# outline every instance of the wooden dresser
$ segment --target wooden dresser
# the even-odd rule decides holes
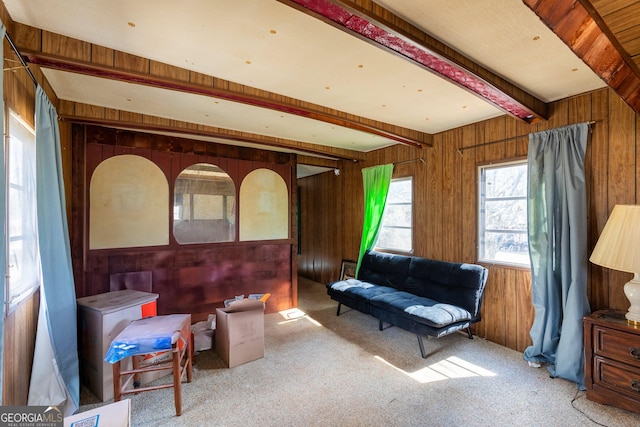
[[[584,335],[585,379],[586,394],[588,399],[600,403],[614,406],[635,412],[640,412],[640,325],[630,325],[624,316],[625,312],[610,310],[600,310],[584,318]]]

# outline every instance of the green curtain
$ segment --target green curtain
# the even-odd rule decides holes
[[[364,217],[361,242],[360,250],[357,265],[356,274],[359,271],[362,259],[366,251],[371,249],[377,238],[381,221],[383,215],[394,166],[392,163],[384,165],[366,168],[362,169],[364,192]]]

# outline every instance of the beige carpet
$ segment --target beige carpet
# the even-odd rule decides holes
[[[388,328],[380,332],[375,318],[344,308],[339,318],[335,315],[337,304],[328,297],[324,286],[301,278],[299,284],[299,311],[288,318],[278,313],[265,315],[265,357],[228,370],[213,350],[197,354],[193,382],[183,385],[183,416],[175,417],[172,388],[132,396],[132,426],[490,426],[640,426],[640,415],[588,401],[572,382],[549,378],[546,369],[529,368],[520,353],[478,338],[470,340],[463,333],[424,342],[431,355],[426,359],[421,358],[416,336],[398,328]],[[81,393],[81,411],[103,405],[83,387]]]

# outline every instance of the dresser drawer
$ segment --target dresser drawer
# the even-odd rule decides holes
[[[640,400],[640,368],[636,368],[608,359],[596,355],[594,361],[595,363],[594,388],[604,387],[617,393],[628,397],[637,401]]]
[[[640,337],[634,334],[608,328],[597,325],[594,325],[593,330],[593,350],[596,355],[605,357],[629,364],[640,369]]]

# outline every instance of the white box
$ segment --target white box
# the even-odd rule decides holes
[[[130,399],[125,399],[120,401],[105,405],[101,407],[76,414],[68,417],[64,417],[64,427],[131,427],[131,408]]]
[[[82,382],[103,402],[114,398],[112,365],[103,360],[112,341],[131,321],[140,319],[149,315],[157,315],[156,302],[158,294],[129,290],[124,290],[77,298],[78,314],[78,320],[80,376]],[[145,374],[156,374],[156,377],[142,377],[143,385],[166,373],[159,371]],[[123,369],[130,369],[130,360],[129,366],[123,365]]]

